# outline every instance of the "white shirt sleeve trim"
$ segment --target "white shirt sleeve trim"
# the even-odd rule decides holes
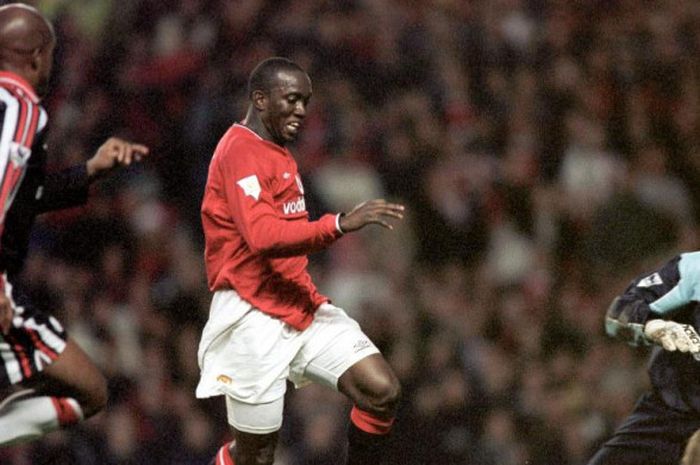
[[[336,215],[336,228],[341,234],[345,234],[345,233],[340,226],[340,218],[342,214],[341,215],[340,213]]]

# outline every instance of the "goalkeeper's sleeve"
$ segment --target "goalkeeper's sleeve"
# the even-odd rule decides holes
[[[633,346],[646,345],[650,345],[653,343],[645,336],[644,327],[649,317],[651,311],[649,306],[644,300],[631,298],[633,296],[627,295],[615,298],[607,310],[606,315],[605,327],[608,335],[624,341]]]

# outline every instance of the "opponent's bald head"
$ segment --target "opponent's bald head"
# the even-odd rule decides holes
[[[48,83],[55,42],[55,35],[52,25],[37,9],[24,4],[14,3],[0,7],[0,69],[14,72],[23,77],[39,91]]]

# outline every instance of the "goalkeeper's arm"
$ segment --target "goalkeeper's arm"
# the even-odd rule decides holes
[[[650,313],[650,309],[647,303],[640,299],[635,299],[626,294],[613,300],[606,313],[605,329],[608,335],[624,341],[633,346],[648,345],[652,343],[646,336],[644,332],[644,328]]]
[[[650,308],[644,301],[627,299],[623,296],[614,299],[606,314],[606,330],[609,335],[625,341],[634,346],[656,344],[662,346],[665,350],[672,351],[690,352],[694,354],[700,354],[700,337],[692,325],[656,318],[648,319],[650,315]]]

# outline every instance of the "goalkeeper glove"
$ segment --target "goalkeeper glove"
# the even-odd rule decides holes
[[[652,342],[662,346],[666,350],[670,351],[691,352],[696,359],[700,359],[700,336],[692,326],[688,324],[683,324],[672,321],[659,319],[648,320],[644,327],[644,335]]]

